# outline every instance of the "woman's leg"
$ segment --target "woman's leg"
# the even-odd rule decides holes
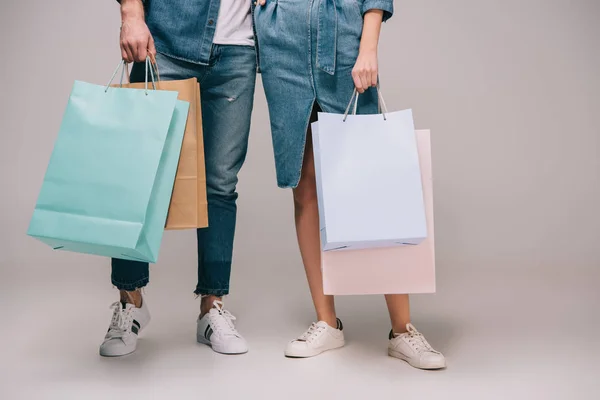
[[[392,325],[393,332],[399,334],[407,332],[406,326],[411,322],[410,317],[410,311],[409,296],[406,294],[397,294],[395,295],[385,295],[385,297]]]
[[[321,249],[319,226],[319,220],[312,141],[312,135],[309,127],[307,137],[300,182],[293,192],[295,208],[295,218],[298,241],[314,305],[316,310],[318,322],[312,324],[306,332],[288,344],[284,353],[287,357],[302,358],[315,356],[323,352],[343,347],[345,342],[341,323],[336,316],[333,296],[324,295],[320,261]],[[310,119],[311,123],[316,120],[317,107],[315,106]]]
[[[320,254],[321,248],[319,226],[319,219],[316,188],[315,171],[312,144],[312,134],[309,126],[307,134],[307,139],[300,182],[293,192],[295,209],[295,219],[298,242],[318,320],[323,321],[332,327],[337,327],[335,308],[333,296],[325,295],[323,289]],[[316,120],[317,107],[315,107],[311,116],[311,123]]]
[[[404,360],[414,367],[422,369],[438,369],[445,368],[446,364],[445,358],[442,353],[436,350],[430,345],[422,334],[417,331],[415,327],[411,324],[410,317],[409,296],[405,294],[400,295],[385,295],[392,324],[392,330],[389,336],[388,353],[390,356]]]

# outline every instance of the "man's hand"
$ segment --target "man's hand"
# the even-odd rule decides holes
[[[143,4],[141,0],[121,0],[121,13],[122,21],[120,39],[120,45],[123,59],[127,62],[144,62],[149,54],[152,58],[156,55],[156,51],[153,38],[145,22]]]

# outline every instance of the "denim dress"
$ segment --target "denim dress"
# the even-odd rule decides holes
[[[278,186],[284,188],[295,188],[299,183],[310,116],[315,103],[324,113],[343,113],[352,96],[354,85],[351,73],[358,56],[364,13],[372,8],[384,10],[384,21],[393,14],[393,0],[267,0],[266,6],[257,6],[254,12],[254,19],[258,43],[259,58],[263,84],[268,104],[277,175]],[[377,95],[373,87],[359,96],[358,112],[364,114],[377,113]]]

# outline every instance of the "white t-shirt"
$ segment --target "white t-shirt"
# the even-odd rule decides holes
[[[236,45],[254,45],[254,39],[252,23],[251,6],[251,0],[221,0],[217,22],[216,29],[213,40],[213,44]]]

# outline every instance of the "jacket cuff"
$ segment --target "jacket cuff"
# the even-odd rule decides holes
[[[388,19],[392,17],[393,13],[393,0],[365,0],[363,4],[362,10],[363,16],[367,11],[375,9],[379,10],[383,10],[383,22],[387,21]]]

